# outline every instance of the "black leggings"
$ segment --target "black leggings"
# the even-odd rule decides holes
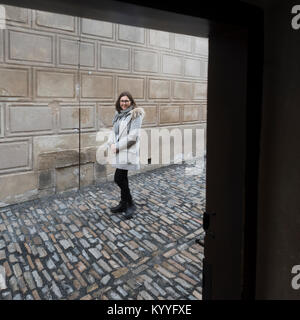
[[[121,201],[126,202],[132,202],[132,198],[130,192],[128,181],[128,170],[120,169],[116,169],[114,177],[114,182],[120,187],[121,191]]]

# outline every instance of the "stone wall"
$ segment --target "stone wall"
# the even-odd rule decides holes
[[[6,12],[6,29],[0,31],[0,206],[35,198],[78,187],[79,174],[78,165],[80,156],[81,186],[102,182],[111,179],[113,171],[109,165],[101,166],[95,162],[96,142],[96,133],[100,128],[111,127],[115,101],[121,91],[128,90],[132,93],[138,105],[144,108],[146,112],[143,127],[149,130],[154,127],[167,128],[205,128],[206,120],[206,102],[208,47],[207,39],[75,17],[9,6],[5,6]],[[78,134],[80,109],[81,135]],[[144,166],[141,170],[147,170],[152,166]],[[81,147],[79,152],[79,138]]]

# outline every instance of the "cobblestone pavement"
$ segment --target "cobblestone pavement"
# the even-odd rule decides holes
[[[108,208],[119,202],[119,188],[112,182],[85,188],[77,192],[69,192],[0,209],[0,300],[56,300],[66,299],[145,300],[202,299],[202,271],[203,247],[195,243],[195,239],[204,237],[202,226],[202,215],[205,203],[205,176],[198,162],[194,161],[181,165],[173,165],[129,177],[130,185],[137,209],[135,216],[130,220],[123,219],[122,213],[112,214]]]

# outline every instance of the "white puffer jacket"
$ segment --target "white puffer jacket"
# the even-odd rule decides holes
[[[127,116],[121,119],[119,123],[119,133],[120,134],[116,135],[113,129],[111,133],[109,139],[107,143],[109,147],[113,144],[115,144],[117,149],[117,153],[113,155],[112,162],[112,166],[116,168],[130,170],[140,170],[140,158],[139,154],[140,144],[140,130],[145,113],[143,108],[137,107],[130,111]]]

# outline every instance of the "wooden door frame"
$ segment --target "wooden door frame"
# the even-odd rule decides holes
[[[258,185],[262,92],[263,58],[263,13],[261,9],[238,1],[183,1],[170,4],[166,1],[149,1],[79,0],[75,2],[68,0],[2,0],[4,4],[107,21],[197,36],[205,36],[210,38],[208,82],[207,155],[207,214],[217,213],[215,216],[209,214],[210,223],[205,240],[205,257],[203,295],[203,299],[254,299],[255,295]],[[218,264],[225,248],[229,250],[227,255],[226,268]],[[220,158],[220,152],[214,152],[217,142],[223,153],[224,158]],[[220,183],[220,188],[215,184],[219,177]],[[220,204],[223,200],[223,210]]]

